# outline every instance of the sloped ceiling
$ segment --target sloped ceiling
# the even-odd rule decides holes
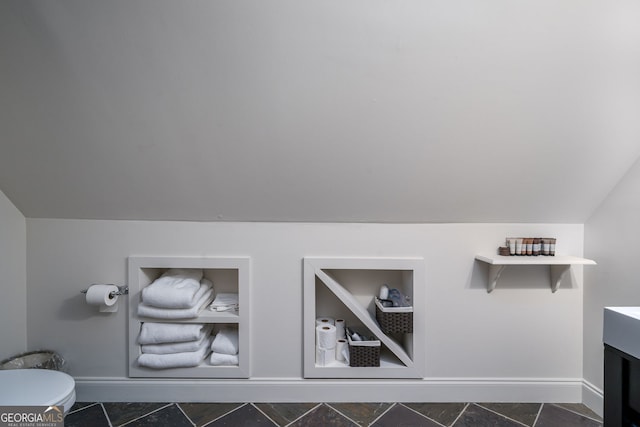
[[[341,1],[224,0],[204,1],[3,0],[0,4],[0,188],[27,217],[165,220],[452,222],[584,222],[640,154],[640,5],[634,1],[485,0],[481,1],[367,0]]]

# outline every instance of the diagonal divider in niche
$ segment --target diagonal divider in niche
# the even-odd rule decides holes
[[[366,308],[362,306],[350,292],[328,274],[320,268],[315,268],[315,276],[320,279],[345,305],[362,323],[366,327],[403,363],[408,367],[412,367],[415,364],[411,358],[397,342],[383,332],[375,319]]]

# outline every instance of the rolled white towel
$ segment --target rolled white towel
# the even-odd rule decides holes
[[[162,319],[185,319],[197,317],[200,311],[211,303],[213,299],[213,290],[209,289],[200,299],[197,304],[190,308],[180,309],[161,308],[157,307],[149,306],[144,303],[140,303],[138,306],[138,315],[142,317],[148,317]]]
[[[239,363],[239,356],[237,355],[222,354],[220,353],[212,352],[210,359],[210,364],[214,366],[237,366]]]
[[[197,351],[189,352],[166,354],[158,354],[144,353],[139,356],[137,361],[139,366],[157,369],[192,367],[198,366],[207,356],[210,351],[210,339],[207,339]]]
[[[141,345],[153,344],[170,343],[187,342],[197,340],[202,336],[203,332],[208,326],[204,324],[168,323],[143,322],[137,342]]]
[[[212,324],[202,329],[198,340],[183,342],[179,342],[155,344],[142,345],[141,348],[142,353],[163,354],[190,352],[199,350],[206,340],[210,337],[210,333],[212,329]]]
[[[212,343],[211,347],[212,351],[217,353],[233,355],[238,353],[239,349],[239,345],[238,332],[237,328],[225,326],[217,333]]]
[[[201,286],[201,280],[203,277],[203,269],[171,269],[142,290],[142,299],[147,305],[165,308],[190,308],[198,301],[197,294]]]

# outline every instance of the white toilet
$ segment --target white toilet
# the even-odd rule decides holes
[[[65,415],[74,404],[76,399],[74,379],[69,375],[59,371],[44,369],[11,369],[7,370],[0,370],[0,406],[63,406]]]

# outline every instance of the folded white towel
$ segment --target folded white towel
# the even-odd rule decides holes
[[[211,340],[209,337],[197,351],[189,352],[166,354],[159,354],[143,353],[138,358],[138,365],[145,367],[159,369],[189,367],[193,367],[197,366],[206,358],[210,351],[210,344]]]
[[[237,293],[219,293],[214,300],[210,307],[211,310],[216,311],[222,311],[237,310],[239,307],[238,301],[239,302]]]
[[[211,348],[213,352],[224,354],[233,355],[237,354],[239,350],[238,337],[238,332],[237,328],[225,326],[217,333],[212,343]]]
[[[212,329],[212,325],[209,325],[201,330],[199,339],[193,341],[153,344],[142,345],[141,348],[142,353],[163,354],[190,352],[199,350],[206,340],[210,337],[210,333]]]
[[[201,286],[201,280],[203,277],[203,269],[171,269],[142,290],[142,299],[147,305],[165,308],[191,308],[198,300],[196,295]]]
[[[210,290],[215,293],[213,289],[213,284],[209,279],[203,278],[200,283],[200,286],[193,298],[193,302],[187,307],[182,308],[191,308],[199,303],[204,294]],[[154,304],[148,304],[157,307],[159,306],[152,305]],[[160,308],[168,308],[166,307],[159,307]]]
[[[200,311],[212,302],[213,298],[213,290],[209,289],[200,299],[197,304],[190,308],[176,309],[164,308],[160,308],[146,305],[145,303],[140,303],[138,306],[138,315],[144,317],[148,317],[162,319],[185,319],[197,317]]]
[[[239,363],[239,359],[238,355],[234,355],[224,354],[213,352],[210,358],[210,364],[214,366],[237,366]]]
[[[139,345],[168,343],[187,342],[199,339],[208,325],[203,324],[171,323],[166,323],[144,322],[142,325],[138,340]]]

